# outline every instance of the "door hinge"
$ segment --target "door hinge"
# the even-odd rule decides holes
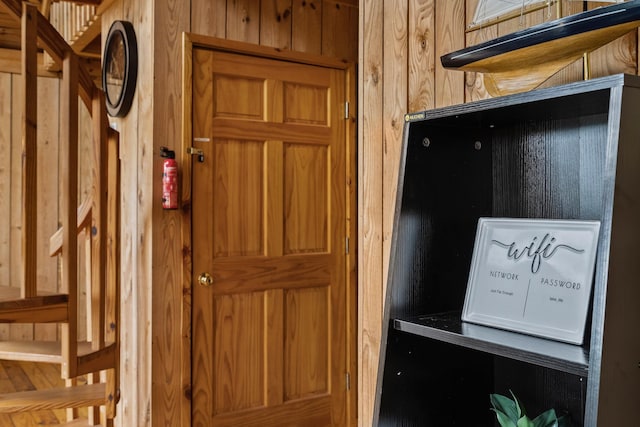
[[[348,371],[346,374],[346,388],[348,392],[351,388],[351,383],[350,374]]]
[[[349,254],[350,247],[350,240],[348,236],[345,239],[345,253],[348,254]]]
[[[345,119],[349,119],[349,108],[350,106],[348,101],[346,102],[345,103],[345,113],[344,117]]]

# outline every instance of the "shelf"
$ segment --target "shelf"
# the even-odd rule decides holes
[[[581,376],[587,376],[589,364],[589,354],[588,349],[574,345],[473,324],[461,321],[460,313],[453,312],[421,316],[408,319],[394,319],[393,327],[397,330],[509,358]]]

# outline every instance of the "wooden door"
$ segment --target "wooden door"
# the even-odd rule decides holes
[[[345,71],[198,48],[193,50],[193,145],[204,152],[203,161],[192,158],[193,232],[192,421],[194,426],[342,426],[347,424],[347,386],[346,196]],[[211,276],[210,284],[202,278],[203,273]]]

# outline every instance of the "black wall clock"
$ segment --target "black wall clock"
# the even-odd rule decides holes
[[[103,54],[102,85],[105,92],[107,112],[111,117],[124,117],[130,109],[136,85],[138,60],[137,59],[137,43],[134,29],[132,23],[125,21],[114,21],[109,30],[106,41]]]

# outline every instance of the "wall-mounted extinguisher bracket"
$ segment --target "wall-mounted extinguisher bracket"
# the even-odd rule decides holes
[[[160,147],[160,156],[164,158],[163,164],[162,183],[162,205],[164,209],[178,209],[178,167],[175,158],[175,151],[170,150],[166,147]]]

